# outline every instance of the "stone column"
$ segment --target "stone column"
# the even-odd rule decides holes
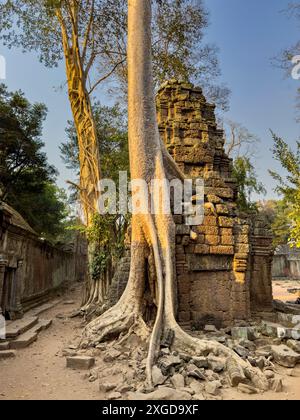
[[[14,299],[13,306],[11,310],[11,314],[14,320],[15,319],[22,318],[23,314],[23,310],[21,302],[21,288],[22,284],[21,283],[22,279],[21,272],[22,272],[23,260],[18,260],[18,263],[14,278],[14,288],[13,297]]]
[[[2,315],[2,309],[1,305],[2,303],[4,283],[5,269],[8,263],[8,262],[1,254],[0,257],[0,315]]]

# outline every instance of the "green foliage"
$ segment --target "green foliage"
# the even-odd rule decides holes
[[[66,214],[64,193],[56,187],[55,182],[56,171],[54,167],[48,164],[46,154],[42,151],[44,144],[41,140],[42,124],[46,116],[47,108],[42,104],[30,104],[22,92],[8,92],[4,85],[0,85],[0,187],[1,193],[0,198],[5,201],[18,211],[27,221],[37,233],[49,239],[53,239],[62,229],[62,222]]]
[[[279,245],[283,245],[288,243],[290,235],[291,225],[291,221],[289,215],[289,209],[284,200],[267,200],[269,201],[259,202],[258,205],[258,209],[261,216],[263,216],[266,223],[271,226],[272,231],[273,235],[273,244],[275,249]]]
[[[127,128],[126,116],[119,106],[115,105],[111,107],[103,106],[98,102],[93,105],[93,110],[100,150],[100,162],[102,173],[102,178],[110,178],[118,184],[119,175],[119,171],[129,171],[128,137]],[[68,168],[73,170],[77,177],[79,174],[79,151],[76,131],[73,122],[69,121],[66,131],[68,139],[60,146],[61,157]],[[74,202],[78,196],[78,191],[73,188],[72,198]]]
[[[93,244],[94,252],[91,261],[91,265],[90,269],[92,277],[96,280],[105,272],[110,265],[115,266],[115,263],[122,257],[124,250],[124,240],[126,231],[128,224],[128,219],[118,215],[104,215],[96,214],[93,218],[92,224],[89,228],[85,228],[84,231],[86,233],[88,241]]]
[[[233,175],[237,181],[238,187],[238,201],[237,199],[239,209],[243,211],[252,211],[257,209],[256,204],[250,200],[253,193],[262,194],[267,193],[262,183],[257,180],[257,176],[254,167],[251,162],[249,158],[244,156],[241,156],[235,159],[233,167]]]
[[[217,56],[218,51],[215,46],[205,43],[204,36],[209,23],[207,10],[202,0],[153,0],[153,54],[154,76],[157,86],[167,79],[174,78],[186,81],[190,81],[202,85],[209,100],[217,103],[220,108],[228,108],[229,89],[218,84],[220,69]],[[118,83],[118,92],[120,82],[125,92],[127,84],[126,49],[127,35],[127,0],[81,0],[76,2],[78,9],[78,23],[76,27],[80,56],[83,67],[88,75],[97,74],[100,79],[90,77],[92,90],[96,87],[99,81],[113,74]],[[39,56],[40,61],[51,67],[56,66],[63,56],[61,29],[59,21],[55,13],[55,8],[59,9],[63,17],[67,36],[72,44],[73,20],[70,13],[69,0],[43,0],[39,1],[27,0],[5,0],[0,10],[0,38],[8,47],[19,47],[26,51],[35,51]],[[86,42],[87,48],[83,47]]]
[[[95,103],[93,107],[93,111],[99,142],[102,177],[112,179],[118,186],[119,175],[119,171],[129,171],[128,137],[126,116],[118,105],[110,107],[106,106],[101,106],[100,103]],[[91,226],[87,228],[79,225],[78,229],[86,234],[89,243],[93,244],[94,250],[90,268],[92,277],[96,279],[103,273],[109,264],[118,261],[122,255],[124,250],[124,237],[128,224],[129,220],[118,214],[114,215],[107,214],[105,215],[96,214],[93,218]],[[79,174],[79,160],[78,156],[79,152],[76,131],[73,123],[69,121],[66,133],[68,138],[66,142],[62,143],[60,149],[62,159],[69,169],[72,169],[77,177]],[[77,190],[73,188],[72,200],[75,201],[79,198]]]
[[[291,244],[300,247],[300,142],[296,141],[296,151],[294,152],[283,139],[277,136],[272,132],[274,142],[273,151],[273,155],[276,160],[281,163],[283,169],[286,173],[285,178],[274,171],[269,171],[278,184],[276,190],[283,198],[283,204],[287,210],[287,219],[290,227],[289,231]]]

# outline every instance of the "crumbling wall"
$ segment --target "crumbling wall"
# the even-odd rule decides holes
[[[204,178],[205,192],[205,215],[203,224],[192,228],[195,234],[191,235],[191,228],[185,225],[182,216],[176,216],[177,228],[176,251],[176,264],[178,288],[178,321],[200,324],[210,319],[218,323],[227,324],[236,319],[248,319],[251,315],[251,311],[271,310],[272,305],[271,278],[270,265],[272,256],[270,235],[265,230],[261,236],[258,231],[259,223],[238,214],[236,201],[237,195],[236,183],[232,176],[232,162],[225,153],[223,131],[218,129],[214,112],[215,106],[207,103],[200,88],[194,88],[192,84],[180,83],[174,80],[163,85],[157,94],[157,106],[159,130],[169,152],[188,178]]]
[[[21,216],[7,205],[0,207],[0,310],[6,313],[11,319],[21,317],[24,311],[49,299],[53,291],[64,284],[85,280],[87,267],[86,243],[80,236],[68,250],[56,247],[38,238],[34,231],[28,226]]]
[[[272,274],[273,278],[277,278],[296,279],[296,280],[300,279],[300,250],[296,248],[291,248],[290,245],[282,245],[277,248],[273,259],[272,270]]]
[[[209,322],[219,325],[229,324],[236,319],[248,319],[252,314],[272,310],[271,266],[272,262],[272,237],[268,229],[257,216],[240,215],[237,209],[237,191],[236,182],[232,175],[232,162],[225,153],[223,131],[218,129],[215,116],[215,105],[208,104],[200,88],[194,88],[192,84],[180,83],[174,80],[166,83],[160,88],[156,99],[158,123],[161,137],[171,155],[188,178],[203,178],[205,187],[204,220],[202,225],[191,227],[185,224],[183,215],[174,215],[177,227],[176,246],[177,310],[178,320],[182,323],[193,323],[196,327]],[[121,296],[129,276],[129,251],[123,268],[118,270],[112,283],[114,302]]]

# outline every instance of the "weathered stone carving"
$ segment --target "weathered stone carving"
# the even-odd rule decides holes
[[[192,84],[180,83],[174,80],[163,84],[157,95],[156,103],[160,134],[168,150],[187,177],[204,178],[205,186],[204,221],[202,225],[192,227],[185,225],[183,215],[173,216],[177,226],[176,249],[176,271],[178,287],[178,317],[180,322],[201,325],[208,320],[216,325],[229,324],[236,319],[247,319],[254,313],[272,310],[271,264],[272,260],[272,238],[266,226],[262,226],[262,222],[254,216],[242,216],[238,214],[236,201],[237,195],[236,181],[232,176],[232,162],[224,150],[224,132],[218,129],[214,112],[215,106],[207,103],[200,88],[194,88]],[[120,297],[126,285],[129,272],[119,267],[113,281],[112,305]],[[128,268],[130,255],[127,250],[126,261]]]
[[[178,289],[179,321],[199,323],[201,318],[212,317],[225,323],[229,323],[235,319],[248,319],[253,311],[267,311],[272,309],[271,265],[272,259],[272,239],[266,227],[261,225],[261,221],[238,215],[236,202],[237,194],[236,183],[232,176],[232,160],[225,154],[223,131],[218,129],[214,112],[214,105],[208,104],[200,88],[173,80],[164,84],[160,89],[157,96],[157,108],[160,133],[169,152],[186,175],[193,178],[203,177],[205,184],[205,215],[203,225],[193,227],[196,237],[185,231],[182,218],[177,216],[176,262]]]

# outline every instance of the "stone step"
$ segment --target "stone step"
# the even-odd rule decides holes
[[[52,320],[50,320],[40,319],[36,325],[32,328],[29,330],[32,332],[39,333],[44,330],[48,329],[52,323]]]
[[[2,341],[4,342],[0,342],[0,351],[7,350],[10,348],[10,343],[7,341]]]
[[[37,324],[38,320],[38,317],[34,316],[35,317],[29,317],[25,316],[25,317],[19,320],[14,321],[7,323],[6,328],[6,338],[9,339],[14,339],[20,335],[24,333]]]
[[[0,360],[2,359],[6,359],[11,358],[16,356],[16,352],[13,350],[2,350],[4,351],[0,351]]]
[[[270,337],[283,339],[283,338],[296,340],[300,340],[300,324],[296,325],[295,327],[291,328],[286,327],[280,324],[263,321],[262,322],[262,334]]]
[[[37,340],[38,333],[34,331],[30,330],[29,330],[16,338],[16,339],[10,342],[10,348],[13,349],[20,349],[28,347],[31,344],[35,341]]]
[[[300,315],[289,314],[285,313],[279,313],[277,314],[278,320],[278,322],[284,324],[282,325],[286,325],[287,327],[298,326],[296,325],[300,324]]]
[[[56,306],[61,302],[61,299],[60,299],[47,303],[46,303],[33,309],[29,311],[27,315],[32,316],[38,316],[48,310],[52,309]]]

